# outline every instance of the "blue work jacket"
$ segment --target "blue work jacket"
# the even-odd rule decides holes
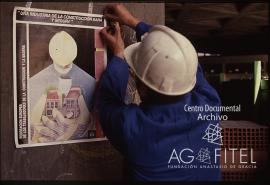
[[[220,99],[216,91],[205,79],[200,65],[198,65],[196,84],[192,91],[184,95],[177,102],[168,104],[146,105],[125,104],[124,102],[129,75],[128,64],[122,59],[114,55],[108,64],[106,69],[102,77],[98,88],[96,105],[99,113],[101,125],[105,134],[114,147],[120,151],[128,160],[134,179],[138,180],[157,181],[215,181],[220,180],[221,176],[220,170],[218,166],[220,158],[220,139],[215,139],[220,133],[218,125],[219,121],[198,119],[199,116],[209,116],[210,112],[206,111],[188,111],[193,107],[216,106],[220,106]],[[150,30],[151,26],[141,21],[135,28],[138,40],[145,32]],[[211,112],[213,116],[218,116],[219,112]]]

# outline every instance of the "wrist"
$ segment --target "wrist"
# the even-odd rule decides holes
[[[114,53],[114,56],[116,56],[124,60],[124,52],[123,51],[121,52]]]
[[[140,22],[137,18],[133,17],[129,22],[129,26],[134,29],[135,29],[138,23]]]

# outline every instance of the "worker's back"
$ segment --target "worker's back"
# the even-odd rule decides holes
[[[141,22],[135,28],[137,36],[140,37],[150,30],[141,43],[134,44],[125,49],[125,60],[122,54],[115,54],[109,62],[100,82],[97,97],[97,107],[99,112],[101,125],[105,134],[114,147],[120,151],[129,162],[133,175],[136,180],[166,181],[195,180],[220,180],[220,169],[215,167],[219,165],[219,157],[215,162],[215,148],[219,156],[219,145],[220,130],[218,126],[218,121],[208,121],[199,119],[199,113],[202,117],[211,113],[207,112],[190,112],[185,109],[186,106],[216,106],[220,105],[220,100],[217,93],[208,83],[205,79],[201,68],[198,64],[197,54],[193,46],[185,37],[166,27],[162,26],[151,26]],[[143,103],[139,106],[135,105],[126,105],[124,102],[129,75],[128,66],[132,68],[138,78],[151,89],[166,96],[180,96],[180,99],[172,103],[163,103],[147,104]],[[116,30],[120,35],[120,28],[116,25]],[[107,35],[106,30],[103,30],[102,34]],[[212,112],[213,116],[219,114]]]
[[[193,90],[185,95],[177,102],[168,104],[154,105],[142,105],[139,107],[135,105],[128,108],[124,117],[126,127],[125,130],[130,133],[125,133],[127,144],[126,152],[129,159],[132,171],[135,179],[156,181],[159,180],[220,180],[220,169],[215,167],[219,165],[219,157],[215,158],[215,148],[218,156],[220,152],[219,139],[212,143],[206,139],[212,136],[219,138],[214,135],[206,135],[207,128],[214,129],[215,125],[218,132],[218,121],[197,120],[200,113],[202,117],[210,114],[210,112],[190,111],[186,110],[192,108],[197,110],[201,107],[210,106],[216,106],[220,105],[220,101],[216,92],[205,80],[199,67],[197,75],[197,83]],[[216,130],[210,130],[210,134],[214,132]],[[219,114],[212,112],[213,116]]]

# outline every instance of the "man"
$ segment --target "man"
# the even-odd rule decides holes
[[[49,66],[31,77],[29,81],[30,105],[31,141],[34,143],[38,143],[88,138],[87,130],[95,130],[93,121],[91,124],[91,116],[89,111],[91,107],[93,94],[95,87],[95,79],[77,66],[73,62],[77,56],[77,44],[73,37],[65,31],[59,31],[50,39],[49,46],[49,53],[53,63]]]
[[[45,91],[47,88],[51,88],[55,87],[59,89],[66,96],[71,86],[80,86],[87,105],[90,111],[91,106],[93,93],[95,88],[95,78],[91,76],[84,71],[75,64],[73,63],[77,55],[77,45],[75,40],[70,34],[65,31],[60,31],[55,34],[51,39],[49,43],[49,53],[53,63],[47,67],[30,78],[30,102],[30,106],[32,110],[40,97]]]
[[[207,142],[203,137],[210,123],[217,124],[204,120],[198,120],[199,114],[207,116],[207,112],[191,112],[186,109],[187,105],[191,107],[208,105],[213,107],[221,104],[217,93],[208,83],[203,76],[203,72],[198,62],[196,51],[192,45],[185,37],[165,26],[151,26],[135,18],[121,5],[110,5],[105,10],[104,17],[116,22],[113,32],[111,27],[107,27],[101,30],[101,36],[114,55],[109,63],[103,75],[98,89],[97,106],[104,132],[110,141],[128,160],[134,179],[138,180],[163,181],[169,181],[220,180],[220,170],[216,168],[203,169],[198,165],[214,164],[219,165],[219,158],[215,156],[215,149],[220,149],[219,145]],[[135,72],[138,91],[143,102],[138,106],[133,104],[126,105],[124,101],[129,75],[128,66]],[[137,38],[144,36],[141,42],[134,44],[125,49],[118,22],[136,30]]]

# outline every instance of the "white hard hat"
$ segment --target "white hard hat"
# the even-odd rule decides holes
[[[196,76],[198,61],[196,50],[188,39],[179,33],[165,26],[160,25],[156,25],[151,28],[149,33],[144,37],[142,41],[128,46],[125,50],[125,58],[130,67],[132,68],[138,78],[144,82],[148,87],[157,92],[166,95],[182,95],[192,90],[196,82]]]
[[[51,57],[54,62],[61,66],[65,66],[71,64],[76,57],[77,55],[77,45],[75,41],[71,35],[64,31],[59,31],[61,32],[56,33],[51,39],[49,43],[49,53]]]

